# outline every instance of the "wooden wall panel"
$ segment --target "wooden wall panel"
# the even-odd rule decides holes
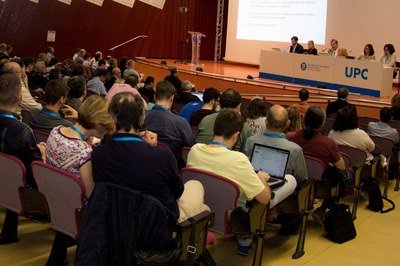
[[[77,47],[85,48],[92,55],[98,50],[102,51],[105,55],[109,54],[118,58],[125,55],[130,57],[141,56],[156,58],[177,58],[177,42],[181,40],[184,44],[183,56],[187,57],[187,48],[189,44],[186,40],[190,41],[190,35],[186,32],[190,30],[203,32],[207,37],[202,41],[201,55],[202,59],[212,59],[214,55],[215,29],[217,4],[215,0],[166,0],[163,11],[139,1],[135,1],[134,7],[130,8],[116,3],[111,0],[104,0],[103,6],[99,7],[83,0],[72,0],[72,5],[66,5],[55,0],[39,0],[38,5],[27,0],[8,0],[4,2],[0,1],[0,42],[14,44],[14,54],[20,56],[36,56],[50,45],[55,46],[57,58],[69,58],[74,54]],[[112,52],[108,50],[114,46],[132,38],[138,35],[148,35],[147,39],[139,39]],[[50,43],[46,42],[47,30],[56,30],[56,43]],[[180,6],[188,7],[188,13],[182,13],[178,11]]]

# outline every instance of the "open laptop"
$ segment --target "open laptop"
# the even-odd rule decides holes
[[[271,177],[268,183],[271,189],[284,185],[285,181],[285,176],[290,153],[290,151],[265,145],[255,143],[253,147],[252,153],[250,159],[254,169],[256,172],[261,171],[267,172]]]
[[[279,48],[274,47],[270,49],[273,49],[271,50],[277,52],[281,52],[283,51]]]
[[[191,94],[197,96],[202,102],[203,100],[203,92],[191,92]]]

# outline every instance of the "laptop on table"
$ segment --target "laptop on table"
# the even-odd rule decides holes
[[[273,189],[284,185],[285,181],[285,176],[290,153],[290,151],[278,148],[260,144],[255,143],[253,147],[252,153],[250,159],[251,164],[256,172],[263,171],[269,174],[271,178],[268,182],[271,189]]]

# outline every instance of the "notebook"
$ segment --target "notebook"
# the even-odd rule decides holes
[[[265,145],[255,143],[253,147],[252,153],[250,159],[251,163],[253,167],[256,172],[261,171],[267,172],[271,177],[268,183],[271,189],[273,189],[283,185],[285,182],[285,176],[290,153],[290,151]]]

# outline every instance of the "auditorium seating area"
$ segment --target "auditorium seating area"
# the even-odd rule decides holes
[[[305,216],[304,228],[304,255],[297,256],[295,261],[292,257],[300,240],[298,236],[282,236],[277,233],[279,225],[272,223],[268,223],[262,254],[262,265],[285,265],[289,264],[308,265],[336,265],[341,263],[348,265],[367,265],[371,262],[378,262],[382,265],[395,265],[400,263],[400,259],[395,255],[387,255],[396,253],[397,241],[400,236],[400,229],[397,225],[398,210],[386,214],[374,213],[367,209],[368,200],[359,198],[362,181],[360,176],[364,159],[361,164],[357,163],[357,158],[344,148],[340,151],[346,153],[347,166],[356,176],[354,185],[342,200],[352,208],[353,216],[358,236],[353,240],[341,245],[333,243],[325,237],[323,227],[316,226],[308,214],[312,211],[311,204],[307,201],[308,195],[303,195],[300,211]],[[199,74],[182,68],[180,74],[181,79],[187,79],[192,81],[200,91],[211,86],[223,91],[228,88],[236,88],[243,96],[241,113],[245,116],[250,100],[256,96],[261,97],[269,109],[274,103],[287,107],[298,101],[297,92],[300,87],[283,84],[277,84],[266,81],[249,81],[238,78],[233,81],[231,77],[215,76],[211,74]],[[62,232],[55,222],[53,224],[40,222],[21,216],[18,228],[19,242],[0,246],[0,265],[45,265],[52,248],[55,232],[52,228]],[[215,243],[210,243],[207,248],[217,265],[251,265],[256,248],[254,240],[249,256],[245,257],[236,255],[236,242],[232,236],[223,231],[216,231],[225,235],[217,234]],[[380,102],[362,99],[355,95],[349,95],[350,102],[357,105],[360,117],[359,127],[365,130],[368,122],[378,120],[380,107],[391,105],[384,99]],[[154,76],[157,81],[162,80],[168,69],[161,65],[145,59],[137,59],[137,70],[147,76]],[[382,175],[372,173],[382,178],[381,187],[396,204],[400,204],[400,193],[395,191],[400,179],[389,181],[388,168],[384,168]],[[335,92],[310,88],[310,105],[317,105],[325,108],[328,102],[335,99]],[[78,179],[80,196],[79,200],[79,211],[68,218],[80,219],[80,209],[85,203],[83,199],[83,186]],[[48,133],[37,130],[33,130],[38,143],[47,141]],[[70,244],[67,253],[67,259],[72,266],[75,256],[76,246]],[[327,135],[332,127],[334,120],[330,119],[325,125],[324,134]],[[22,122],[28,123],[29,111],[22,109]],[[379,152],[386,156],[391,155],[387,148],[380,143],[381,147]],[[84,73],[87,80],[92,78],[91,70],[85,69]],[[74,229],[73,238],[79,238],[79,225]],[[5,209],[0,208],[0,221],[4,221]],[[322,201],[312,198],[315,202],[313,209],[317,208]],[[171,150],[169,145],[159,141],[158,145]],[[190,148],[183,148],[185,161]],[[394,121],[392,126],[400,132],[400,128]],[[314,176],[309,179],[320,179],[319,173]],[[43,183],[38,182],[39,191]],[[197,132],[198,128],[192,128],[193,132]],[[49,203],[50,213],[53,205]],[[309,171],[314,168],[311,164]],[[312,190],[317,186],[313,185]]]

